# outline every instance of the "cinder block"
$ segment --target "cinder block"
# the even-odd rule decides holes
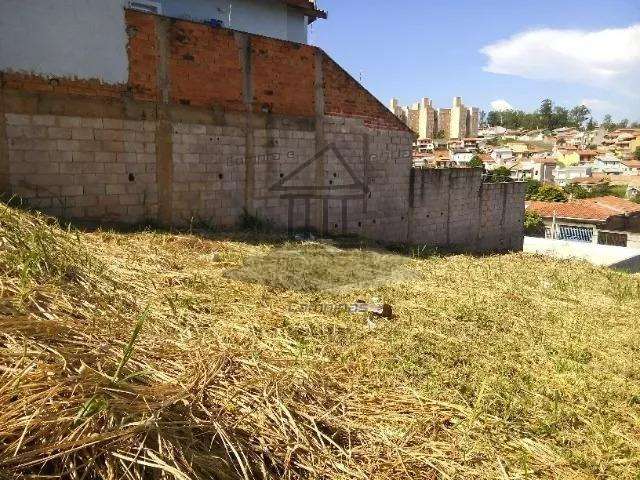
[[[122,152],[121,153],[117,153],[117,160],[118,162],[129,163],[136,163],[138,158],[136,153]]]
[[[121,130],[105,129],[97,129],[94,133],[95,140],[114,141],[124,141],[125,132]]]
[[[123,126],[124,130],[137,131],[143,131],[144,129],[144,125],[143,121],[137,121],[125,120]]]
[[[51,115],[35,115],[32,119],[33,125],[42,126],[54,126],[56,123],[56,117]]]
[[[74,140],[94,140],[93,133],[93,128],[84,128],[80,127],[71,129],[71,138]]]
[[[24,126],[31,125],[31,116],[27,115],[20,114],[6,113],[5,116],[6,123],[9,125],[18,126]]]
[[[56,127],[48,127],[48,138],[53,139],[70,140],[72,137],[72,131],[70,128]]]
[[[124,121],[121,119],[103,118],[103,125],[105,129],[123,130],[124,126]]]
[[[71,154],[73,155],[72,156],[73,162],[94,162],[95,158],[95,153],[91,152],[84,152],[76,151]]]
[[[95,160],[96,162],[105,163],[115,163],[117,160],[117,153],[113,152],[95,152],[94,157],[95,155]]]
[[[84,188],[84,194],[87,195],[103,196],[106,195],[106,186],[103,184],[96,184],[94,185],[85,185]]]
[[[63,185],[61,188],[61,195],[66,196],[80,196],[84,194],[84,190],[82,186],[80,185]]]
[[[144,153],[145,150],[144,145],[142,142],[124,142],[124,151],[129,152],[140,153]]]
[[[82,118],[81,121],[81,127],[96,129],[100,129],[104,128],[102,118]]]
[[[102,143],[102,147],[103,151],[108,152],[113,152],[118,153],[123,152],[125,151],[125,147],[124,142],[116,141],[103,141]]]
[[[126,193],[126,189],[124,185],[122,184],[115,184],[111,185],[106,185],[106,195],[121,195]]]
[[[62,117],[58,117],[58,126],[68,128],[77,128],[81,127],[82,118],[78,117],[60,116]]]

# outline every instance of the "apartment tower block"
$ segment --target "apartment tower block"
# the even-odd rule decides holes
[[[436,138],[443,137],[447,139],[459,139],[477,136],[479,127],[479,109],[475,107],[465,107],[461,97],[454,97],[452,107],[436,109],[429,98],[425,98],[409,107],[401,107],[397,99],[391,99],[390,108],[395,115],[406,123],[409,128],[417,134],[419,139]]]

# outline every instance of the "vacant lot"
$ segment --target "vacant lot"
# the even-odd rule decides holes
[[[418,258],[336,244],[285,242],[274,237],[177,235],[166,233],[82,233],[62,230],[49,220],[0,206],[0,477],[31,475],[38,478],[111,479],[169,478],[184,479],[280,478],[301,479],[537,479],[635,479],[640,468],[640,278],[623,273],[518,254],[477,258],[459,255]],[[395,319],[383,319],[349,314],[342,305],[379,298],[393,305]]]

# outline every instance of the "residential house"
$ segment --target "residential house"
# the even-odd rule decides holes
[[[518,140],[524,142],[544,142],[547,138],[545,130],[534,130],[526,132],[518,137]]]
[[[501,126],[494,126],[479,130],[478,136],[485,138],[494,138],[498,136],[504,135],[507,131],[507,129]]]
[[[623,160],[620,158],[608,152],[606,155],[597,156],[593,164],[593,171],[609,175],[618,175],[622,174],[626,172],[626,167],[622,164]]]
[[[414,152],[412,160],[413,166],[417,168],[451,168],[456,166],[454,161],[452,160],[447,151],[436,151],[431,153],[422,153]]]
[[[451,156],[450,157],[454,164],[458,166],[468,166],[469,163],[477,153],[475,150],[460,149],[458,150],[454,150],[450,152]]]
[[[527,180],[531,179],[547,183],[554,183],[554,173],[558,163],[553,158],[537,157],[535,158],[527,159],[516,162],[510,169],[512,173],[511,177],[515,180]]]
[[[553,176],[555,183],[561,186],[564,186],[579,178],[590,177],[592,174],[592,167],[589,165],[562,166],[558,165],[553,169]]]
[[[435,146],[431,138],[424,138],[422,139],[417,139],[414,145],[414,151],[421,153],[430,153],[435,150]]]
[[[608,133],[599,148],[600,153],[610,153],[623,158],[631,158],[636,150],[636,149],[640,147],[640,129],[630,128],[626,128],[624,129],[618,129]]]
[[[638,248],[640,244],[640,204],[616,197],[608,196],[565,202],[553,202],[527,201],[526,206],[527,211],[534,212],[541,216],[545,225],[545,237],[557,239],[581,242],[590,242],[603,245],[613,245]]]
[[[285,0],[275,1],[253,0],[191,0],[187,1],[173,0],[132,0],[128,2],[130,8],[158,14],[170,17],[190,20],[198,22],[207,22],[223,27],[241,31],[299,43],[307,43],[307,26],[319,18],[327,19],[327,14],[317,8],[315,1],[303,0]]]
[[[491,152],[491,156],[494,160],[498,166],[509,164],[515,162],[516,158],[513,151],[509,148],[500,147],[495,149]]]
[[[554,173],[557,166],[557,161],[550,157],[538,156],[534,157],[530,160],[534,165],[532,178],[541,182],[549,183],[553,183],[555,180]]]
[[[592,163],[598,154],[598,152],[594,150],[580,149],[565,148],[563,149],[556,149],[556,158],[558,162],[564,166],[568,166],[588,164]]]
[[[640,161],[638,160],[625,160],[627,161],[622,161],[623,170],[623,174],[628,175],[640,175]]]
[[[511,149],[514,155],[518,159],[522,159],[528,157],[530,152],[529,147],[526,143],[516,142],[512,142],[505,145],[505,147]]]

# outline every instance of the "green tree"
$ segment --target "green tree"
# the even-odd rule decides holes
[[[529,236],[540,236],[544,234],[544,223],[542,217],[538,213],[530,211],[525,211],[524,226],[525,234]]]
[[[635,159],[640,161],[640,147],[635,148],[634,157]]]
[[[552,130],[558,128],[570,126],[571,124],[569,116],[569,111],[565,108],[560,106],[556,106],[553,113],[552,120]]]
[[[493,183],[512,182],[511,174],[511,170],[507,167],[501,166],[491,171],[487,177],[487,182]]]
[[[489,126],[497,126],[501,125],[501,119],[498,111],[491,111],[487,114],[486,121]]]
[[[436,139],[444,139],[446,134],[444,130],[441,130],[437,132],[435,136]]]
[[[487,114],[487,123],[492,126],[499,125],[509,129],[516,129],[523,128],[527,130],[538,129],[542,128],[550,130],[562,127],[573,127],[584,128],[585,125],[591,128],[595,128],[595,122],[587,122],[591,113],[587,106],[581,105],[576,106],[569,110],[564,107],[554,105],[552,99],[546,99],[542,101],[539,109],[531,113],[520,110],[492,111]]]
[[[484,164],[480,158],[477,154],[474,154],[468,164],[469,168],[483,168]]]
[[[607,196],[612,194],[612,187],[608,181],[604,181],[597,184],[593,185],[590,191],[590,196],[592,197]]]
[[[569,114],[569,118],[571,123],[576,127],[580,128],[584,125],[588,118],[591,112],[589,108],[584,105],[578,105],[571,110]]]
[[[534,200],[552,202],[566,202],[568,199],[567,194],[558,186],[550,184],[543,184],[539,189],[537,193],[532,199]]]
[[[566,194],[572,198],[577,199],[583,199],[591,197],[591,193],[587,189],[580,185],[576,184],[569,184],[562,188]]]
[[[550,130],[553,129],[553,103],[551,99],[547,98],[542,101],[540,106],[539,113],[543,122],[544,122],[544,127]]]
[[[607,130],[610,131],[614,129],[615,129],[615,124],[613,123],[612,116],[608,114],[606,115],[605,115],[602,122],[602,126]]]
[[[537,194],[539,190],[543,183],[539,181],[534,179],[527,179],[526,199],[533,199]]]

